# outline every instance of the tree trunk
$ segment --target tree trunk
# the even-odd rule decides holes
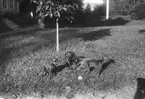
[[[45,25],[43,22],[44,21],[40,18],[39,17],[38,22],[39,28],[44,29]]]

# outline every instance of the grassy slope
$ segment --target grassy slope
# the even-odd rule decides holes
[[[0,82],[0,90],[10,92],[14,94],[18,92],[25,94],[30,94],[33,96],[37,94],[45,95],[49,93],[49,94],[53,95],[54,94],[59,96],[61,95],[72,96],[67,94],[64,89],[69,84],[72,88],[71,93],[76,95],[76,97],[80,97],[80,94],[90,93],[92,94],[83,95],[84,99],[90,99],[90,97],[95,98],[101,93],[107,96],[107,95],[112,93],[116,95],[117,99],[132,99],[135,91],[136,85],[135,79],[138,77],[144,77],[144,54],[145,39],[144,38],[144,30],[145,26],[141,24],[142,25],[131,25],[129,24],[125,26],[109,27],[99,27],[77,28],[67,28],[61,29],[60,34],[60,44],[61,50],[59,53],[55,53],[55,30],[33,31],[26,32],[14,33],[14,35],[9,34],[0,36],[1,39],[0,54],[2,56],[0,60],[1,67],[0,68],[0,78],[3,82]],[[36,74],[40,73],[43,66],[49,66],[49,60],[56,55],[56,56],[60,57],[60,64],[63,60],[63,54],[68,50],[76,51],[77,55],[81,55],[92,58],[100,58],[100,56],[106,54],[106,56],[115,60],[115,64],[110,65],[102,74],[100,78],[98,78],[98,71],[99,67],[89,75],[84,75],[84,81],[77,81],[75,73],[66,69],[61,72],[55,77],[54,77],[52,81],[49,81],[49,77],[41,77]],[[8,79],[7,83],[4,77],[4,75]],[[81,73],[78,75],[82,75]]]

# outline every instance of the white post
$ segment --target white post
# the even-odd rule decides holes
[[[109,18],[109,0],[106,0],[106,20],[110,19]]]
[[[59,26],[58,21],[59,19],[57,17],[56,22],[56,51],[59,52]]]

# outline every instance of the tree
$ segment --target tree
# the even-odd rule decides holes
[[[136,6],[144,2],[144,0],[110,0],[110,11],[111,15],[121,14],[122,15],[131,15],[133,12]]]
[[[76,24],[74,25],[79,24],[84,24],[84,11],[83,4],[84,6],[83,0],[76,0],[76,5],[77,3],[78,7],[75,12],[74,15],[74,19],[72,24]]]
[[[110,0],[110,5],[109,3],[110,7],[110,12],[109,10],[110,14],[111,15],[115,15],[122,14],[121,10],[122,12],[121,7],[122,3],[121,5],[121,0]]]
[[[105,6],[107,5],[99,5],[101,6],[98,5],[97,4],[92,12],[92,15],[96,20],[97,21],[99,22],[104,15],[105,17],[105,9],[106,11]],[[92,17],[92,19],[93,19],[93,18]]]
[[[91,9],[91,5],[88,3],[84,11],[85,20],[85,24],[90,25],[91,23],[91,16],[92,12]]]
[[[136,5],[134,8],[133,12],[131,14],[132,19],[137,19],[142,20],[140,19],[145,19],[145,9],[144,11],[145,7],[145,2],[141,2],[137,4]]]
[[[91,26],[100,25],[101,24],[101,20],[104,15],[105,17],[105,5],[95,5],[93,10],[91,10],[91,5],[89,4],[87,4],[85,9],[84,12],[85,20],[85,24]]]
[[[73,18],[73,14],[75,13],[75,9],[79,8],[78,7],[78,3],[77,5],[78,0],[31,0],[31,2],[36,3],[38,5],[37,8],[36,12],[41,24],[42,20],[44,20],[46,16],[50,16],[48,17],[53,18],[53,16],[56,20],[57,36],[57,46],[56,50],[59,51],[59,33],[58,35],[59,29],[59,23],[58,25],[59,20],[64,13],[67,13],[67,16],[63,16],[68,20],[71,21],[75,18]]]

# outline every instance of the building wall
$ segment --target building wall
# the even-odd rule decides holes
[[[19,12],[19,4],[17,0],[0,0],[0,12],[3,14],[8,12],[15,13]]]

